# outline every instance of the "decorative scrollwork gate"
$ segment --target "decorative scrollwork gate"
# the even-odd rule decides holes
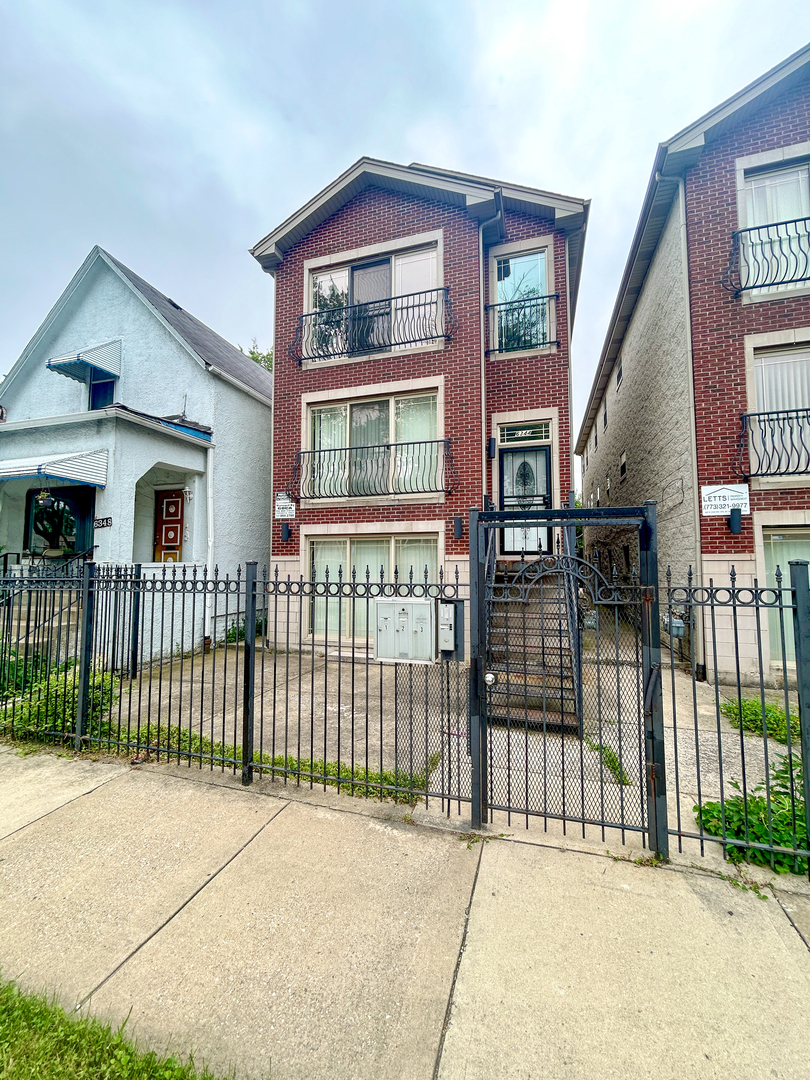
[[[641,833],[659,855],[667,856],[667,830],[660,667],[655,504],[642,507],[595,510],[553,510],[471,513],[471,740],[473,779],[473,825],[492,820],[496,812],[554,819],[567,823]],[[552,554],[511,558],[499,555],[499,541],[505,530],[542,529],[555,538]],[[637,563],[620,570],[600,563],[599,534],[617,528],[637,537]],[[577,530],[591,538],[587,556],[577,548]]]

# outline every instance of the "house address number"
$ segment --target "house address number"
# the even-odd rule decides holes
[[[112,517],[105,517],[101,518],[94,518],[94,529],[98,529],[107,528],[112,526]]]

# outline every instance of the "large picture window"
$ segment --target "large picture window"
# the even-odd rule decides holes
[[[414,494],[444,490],[444,446],[438,438],[437,393],[423,393],[414,395],[400,395],[317,406],[310,409],[310,451],[305,457],[302,491],[314,498],[355,497],[394,494]]]
[[[309,542],[310,576],[315,582],[336,581],[342,574],[343,580],[372,581],[393,581],[395,575],[406,582],[412,575],[414,581],[424,582],[426,573],[428,582],[435,583],[438,578],[438,537],[429,533],[403,536],[372,536],[314,539]],[[330,597],[313,597],[310,606],[310,629],[316,636],[365,638],[370,631],[374,600]]]
[[[490,334],[490,349],[500,353],[532,350],[550,345],[554,339],[553,316],[553,303],[554,297],[550,295],[546,248],[533,251],[509,251],[494,255],[490,310],[491,319]]]
[[[308,319],[305,332],[308,338],[304,345],[311,357],[355,356],[428,344],[444,334],[443,294],[438,288],[437,250],[435,246],[311,273],[310,306],[316,317]]]

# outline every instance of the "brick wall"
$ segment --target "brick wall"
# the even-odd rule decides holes
[[[416,197],[372,188],[361,193],[288,252],[276,274],[276,304],[273,491],[284,490],[292,474],[296,453],[301,447],[301,394],[336,388],[351,396],[351,387],[445,375],[444,432],[449,436],[459,481],[456,491],[441,504],[427,502],[396,504],[382,500],[361,506],[324,504],[297,510],[296,526],[327,523],[375,522],[395,532],[397,522],[412,520],[446,522],[446,559],[463,558],[469,550],[466,523],[469,508],[481,504],[482,437],[481,432],[478,224],[462,209]],[[458,323],[450,343],[442,350],[372,359],[305,370],[287,356],[302,310],[305,260],[442,228],[444,232],[444,278]],[[491,362],[487,371],[489,412],[552,404],[559,408],[563,458],[562,490],[566,492],[570,481],[567,324],[563,236],[555,237],[555,287],[563,294],[557,310],[558,333],[565,345],[553,359]],[[510,213],[507,220],[508,240],[550,232],[554,224]],[[272,552],[293,557],[293,542],[282,546],[280,522],[273,525]],[[464,537],[455,541],[451,522],[456,515],[465,518]]]
[[[810,138],[810,83],[793,89],[706,148],[686,177],[687,229],[690,268],[698,469],[699,484],[739,482],[731,467],[736,453],[740,413],[755,411],[747,402],[743,336],[810,325],[810,296],[746,304],[720,287],[720,278],[727,264],[734,229],[738,228],[735,159],[801,142]],[[754,538],[751,517],[744,517],[741,536],[731,536],[725,519],[701,518],[701,535],[704,555],[721,553],[741,557],[754,552]],[[810,488],[751,491],[751,511],[810,508]]]

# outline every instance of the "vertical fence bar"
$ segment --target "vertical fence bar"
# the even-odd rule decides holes
[[[133,573],[132,586],[131,621],[130,656],[130,678],[134,680],[138,674],[138,650],[140,615],[140,584],[142,568],[141,564],[135,564]]]
[[[658,590],[657,526],[656,503],[647,501],[644,505],[645,520],[640,529],[640,584],[642,591],[642,654],[647,790],[650,845],[660,858],[667,859],[669,854],[662,687]]]
[[[807,837],[810,842],[810,580],[807,560],[791,560],[789,564],[791,587],[793,595],[794,639],[801,745],[804,808]]]
[[[242,724],[242,785],[250,785],[253,780],[254,725],[255,657],[256,619],[257,605],[256,601],[257,561],[245,563],[245,626],[243,657],[244,666]]]
[[[469,525],[470,565],[470,704],[471,794],[471,829],[481,829],[485,803],[486,770],[485,765],[486,741],[484,729],[486,719],[482,705],[483,674],[482,667],[486,648],[482,646],[482,636],[485,626],[482,616],[484,600],[484,560],[478,510],[471,510]]]
[[[83,566],[79,659],[79,677],[74,746],[77,751],[82,750],[82,741],[87,731],[89,718],[88,713],[89,686],[92,655],[95,592],[94,581],[96,568],[94,562],[85,562]]]

